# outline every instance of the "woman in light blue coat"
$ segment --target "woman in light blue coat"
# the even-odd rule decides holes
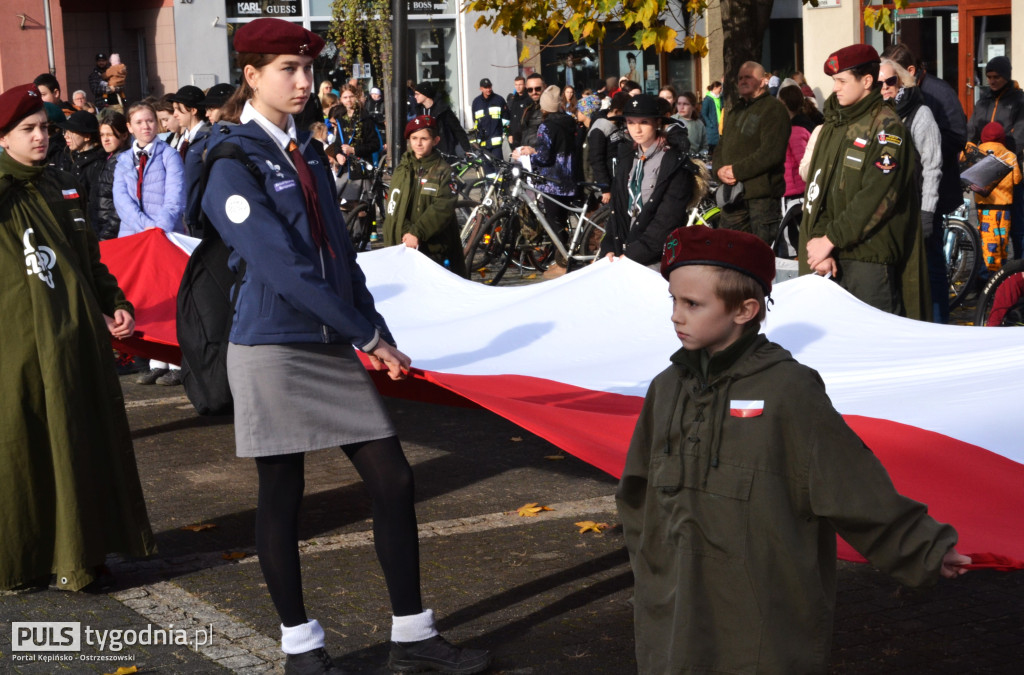
[[[119,237],[129,236],[155,227],[168,232],[184,233],[183,214],[185,205],[184,170],[182,160],[176,151],[157,137],[156,112],[150,104],[141,102],[130,106],[128,118],[129,128],[135,139],[129,150],[119,155],[115,171],[114,188],[114,204],[121,221]]]
[[[158,127],[155,109],[149,103],[139,102],[128,109],[128,127],[135,139],[129,148],[118,156],[114,176],[113,193],[114,205],[120,220],[119,237],[125,237],[150,229],[158,228],[168,233],[184,233],[183,215],[185,206],[184,167],[179,153],[157,136]],[[148,368],[139,374],[136,380],[138,384],[178,385],[182,383],[180,366],[151,360]]]

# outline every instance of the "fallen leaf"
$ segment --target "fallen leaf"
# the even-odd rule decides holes
[[[537,277],[538,276],[534,273],[535,274],[531,274],[525,277],[524,278],[528,280],[536,279]]]
[[[179,528],[182,530],[197,532],[204,530],[211,529],[217,527],[217,525],[212,523],[201,523],[197,524],[189,525]]]
[[[551,511],[552,509],[547,506],[539,506],[538,503],[529,503],[520,507],[517,511],[519,516],[526,517],[536,517],[541,511]]]
[[[561,460],[565,459],[565,455],[559,454],[557,455],[549,455],[544,457],[545,459],[550,460]]]
[[[223,553],[222,558],[226,560],[235,560],[244,558],[248,555],[243,552],[228,552],[224,554]]]
[[[580,528],[579,533],[584,533],[588,531],[592,531],[600,534],[605,529],[606,529],[610,526],[606,523],[597,523],[593,521],[581,521],[574,524]]]
[[[511,436],[510,441],[515,442],[520,442],[524,439],[521,437],[512,437]]]
[[[129,667],[119,667],[114,673],[104,674],[107,675],[130,675],[138,672],[137,666],[131,666]]]

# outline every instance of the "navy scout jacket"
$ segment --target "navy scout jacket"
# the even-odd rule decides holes
[[[297,140],[316,185],[317,197],[330,247],[319,251],[313,242],[298,175],[288,155],[256,121],[229,127],[227,133],[215,128],[207,143],[208,150],[223,142],[237,143],[263,173],[260,181],[241,162],[228,158],[215,162],[201,203],[204,211],[231,251],[229,264],[234,271],[242,260],[247,261],[229,339],[233,343],[247,345],[320,342],[327,343],[350,343],[356,347],[373,349],[378,336],[394,344],[383,318],[375,309],[334,195],[334,188],[318,155],[310,145],[310,133],[299,131]]]

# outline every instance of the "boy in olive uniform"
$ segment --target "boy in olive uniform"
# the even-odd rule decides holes
[[[683,347],[670,357],[672,364],[651,382],[630,446],[616,498],[635,581],[635,640],[639,673],[809,673],[827,671],[835,601],[837,532],[873,564],[907,585],[923,585],[962,574],[970,559],[955,552],[956,530],[931,519],[925,505],[898,495],[882,465],[832,407],[820,377],[758,331],[775,273],[775,255],[769,246],[749,232],[683,226],[668,236],[661,264],[673,304],[672,322]]]
[[[842,287],[861,300],[883,311],[929,321],[931,309],[919,214],[920,191],[914,180],[917,158],[910,135],[893,106],[882,99],[878,79],[880,60],[873,46],[859,44],[843,48],[829,57],[823,70],[833,78],[833,93],[825,103],[825,121],[814,146],[800,231],[800,273],[831,274]]]
[[[451,168],[436,149],[440,139],[436,119],[421,114],[406,124],[405,135],[410,148],[403,156],[393,174],[383,230],[385,246],[402,244],[411,248],[416,248],[439,264],[462,277],[467,277],[455,212],[456,196],[451,185]]]

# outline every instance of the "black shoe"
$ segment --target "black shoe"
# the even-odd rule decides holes
[[[135,380],[136,384],[145,385],[152,385],[161,377],[169,372],[169,369],[165,368],[153,368],[139,374]]]
[[[299,654],[288,654],[285,663],[285,675],[345,675],[346,672],[334,665],[333,661],[324,648],[318,648]]]
[[[387,666],[394,672],[425,672],[429,671],[462,675],[469,675],[482,672],[489,667],[491,660],[490,652],[486,650],[463,648],[452,645],[441,636],[437,635],[428,639],[414,642],[391,642],[391,649]]]
[[[182,385],[182,371],[179,369],[171,369],[156,379],[155,384],[163,386],[178,386]]]
[[[119,353],[115,351],[115,357],[116,369],[118,376],[134,374],[139,372],[139,368],[135,359],[132,355],[128,354]]]

